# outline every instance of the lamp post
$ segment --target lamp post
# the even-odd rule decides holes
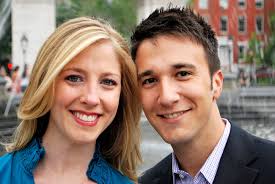
[[[26,56],[27,52],[28,42],[29,41],[26,35],[24,34],[23,34],[20,41],[21,43],[22,52],[23,56],[23,64],[24,68],[26,64]]]
[[[250,82],[252,85],[256,84],[256,70],[255,61],[254,56],[255,58],[255,53],[250,47],[248,50],[248,61],[250,64]]]
[[[233,45],[232,41],[233,43],[233,39],[232,35],[229,35],[228,38],[228,48],[229,62],[229,73],[233,72],[232,71],[232,66],[230,66],[234,63],[230,60],[232,59],[231,55],[232,51],[231,53],[232,49],[231,51],[232,47],[231,45]]]

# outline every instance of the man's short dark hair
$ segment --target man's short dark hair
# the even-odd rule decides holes
[[[136,55],[138,48],[142,42],[147,39],[151,39],[161,35],[166,35],[179,36],[190,39],[190,40],[202,45],[204,49],[208,63],[209,68],[211,77],[220,67],[220,62],[218,57],[218,53],[217,49],[218,45],[215,33],[202,17],[198,14],[195,14],[191,8],[184,8],[172,7],[170,6],[166,9],[163,8],[157,9],[152,13],[151,13],[149,17],[142,21],[136,28],[131,38],[131,43],[132,45],[131,54],[134,61],[136,59]]]

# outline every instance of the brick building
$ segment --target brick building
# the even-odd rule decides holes
[[[140,22],[143,19],[149,16],[149,14],[153,12],[156,8],[165,7],[167,7],[170,3],[174,6],[185,6],[188,0],[139,0],[137,1],[138,13],[137,11],[138,15],[137,14],[138,20],[136,21]]]
[[[244,56],[248,48],[249,39],[251,38],[253,34],[256,34],[257,39],[260,40],[259,48],[261,53],[263,53],[263,48],[268,39],[270,34],[269,21],[269,17],[270,13],[275,11],[275,0],[193,0],[193,8],[209,22],[217,34],[219,43],[219,55],[221,62],[222,68],[225,72],[230,73],[237,73],[239,68],[245,68],[245,63]]]

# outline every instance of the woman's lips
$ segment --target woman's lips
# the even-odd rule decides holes
[[[77,111],[71,111],[73,115],[73,116],[77,123],[83,126],[95,126],[97,123],[100,116],[100,114],[96,113],[85,113]]]

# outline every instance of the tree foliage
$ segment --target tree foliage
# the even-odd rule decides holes
[[[245,57],[246,62],[250,64],[254,64],[260,65],[265,64],[263,59],[260,41],[257,38],[255,33],[253,33],[249,41],[248,50]]]
[[[269,21],[269,25],[271,32],[271,34],[268,40],[268,44],[265,50],[264,58],[266,62],[269,66],[273,66],[274,69],[275,67],[275,12],[273,12],[270,16]]]
[[[2,39],[0,36],[0,61],[8,57],[10,57],[11,53],[11,35],[11,16],[10,14],[7,20],[4,24],[1,31],[5,31],[4,32]],[[0,5],[0,11],[2,10],[3,6],[3,2],[1,2]],[[1,20],[1,16],[0,18]]]
[[[129,38],[133,29],[136,24],[137,17],[136,16],[136,0],[80,0],[82,1],[76,0],[71,0],[69,1],[65,1],[61,3],[57,4],[57,23],[58,25],[69,19],[76,17],[83,16],[90,16],[99,17],[104,19],[111,23],[124,37]]]

